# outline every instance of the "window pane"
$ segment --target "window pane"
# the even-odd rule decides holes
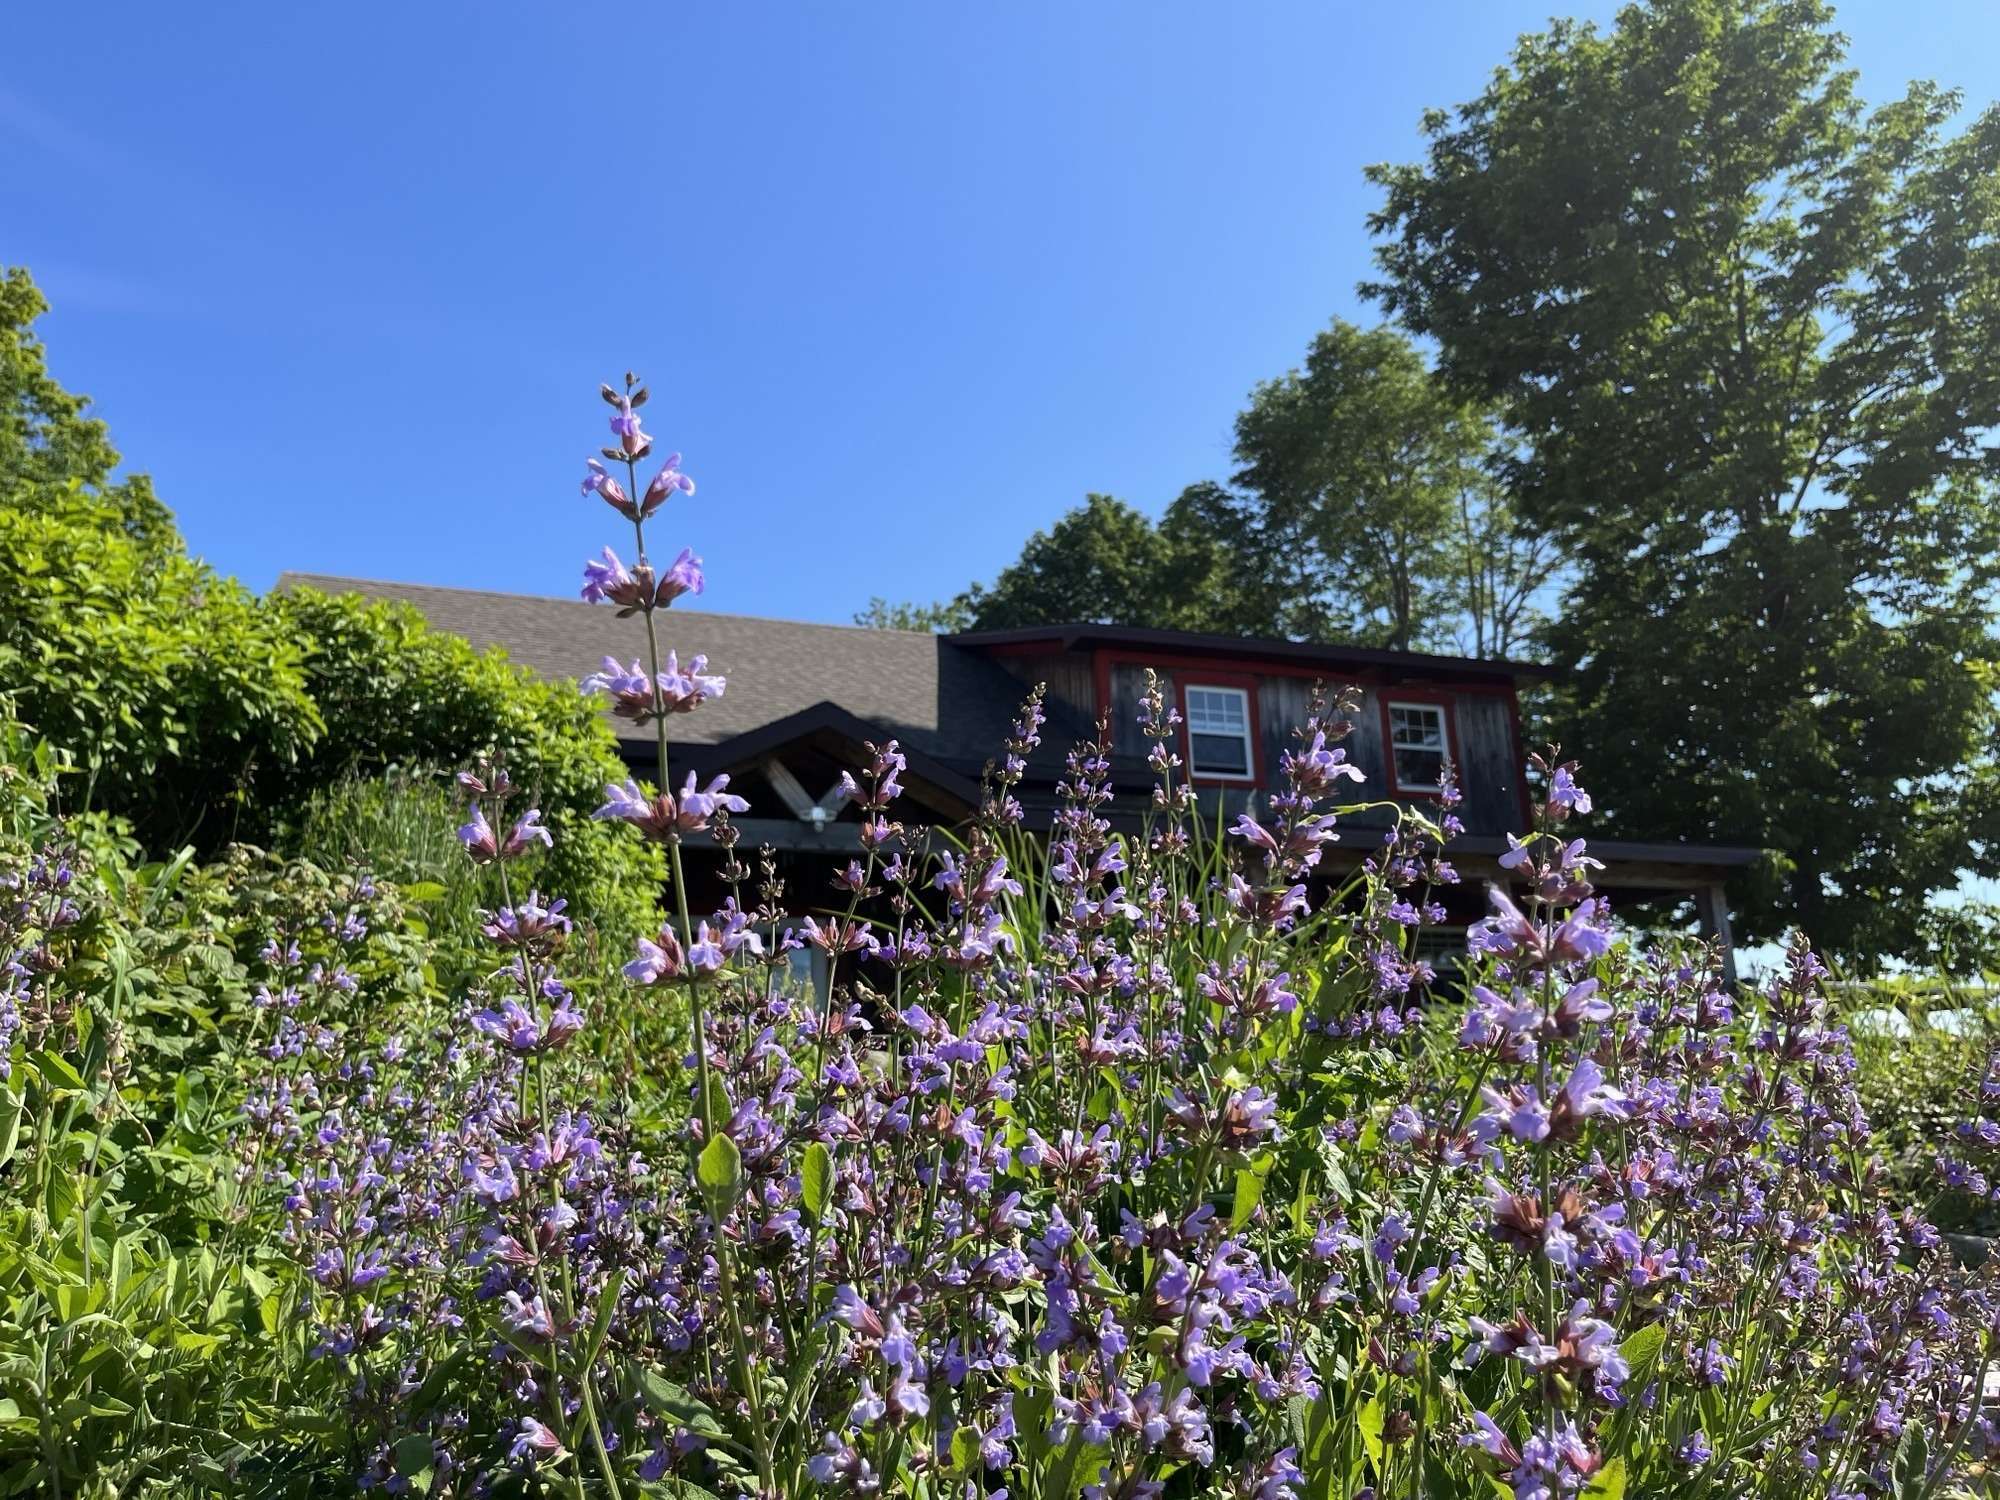
[[[1442,708],[1423,705],[1392,705],[1390,711],[1393,742],[1396,746],[1443,751],[1445,746]]]
[[[1396,784],[1403,788],[1428,789],[1438,786],[1441,780],[1447,747],[1443,708],[1434,704],[1392,704],[1388,707]]]
[[[1191,770],[1199,774],[1247,775],[1250,769],[1245,741],[1239,734],[1220,735],[1190,732]]]
[[[1214,689],[1190,688],[1187,693],[1189,726],[1192,731],[1206,733],[1242,733],[1247,727],[1247,714],[1243,695],[1237,692]]]
[[[1395,777],[1399,786],[1408,789],[1429,789],[1438,786],[1442,777],[1444,757],[1442,751],[1407,748],[1399,745],[1395,751]]]

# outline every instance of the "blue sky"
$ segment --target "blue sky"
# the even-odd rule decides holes
[[[841,621],[873,595],[932,599],[997,570],[1024,538],[1095,488],[1157,511],[1187,482],[1226,473],[1229,424],[1252,383],[1287,368],[1331,315],[1368,316],[1353,290],[1368,268],[1366,163],[1414,155],[1420,110],[1469,98],[1549,0],[1408,0],[1404,3],[932,3],[631,7],[504,4],[15,7],[0,71],[0,260],[30,266],[57,306],[42,326],[59,379],[94,396],[132,466],[151,472],[195,549],[260,590],[286,568],[545,593],[573,591],[581,559],[621,530],[575,483],[605,429],[595,383],[633,366],[652,381],[651,425],[700,483],[660,536],[706,555],[711,609]],[[1851,0],[1840,13],[1871,100],[1930,75],[1987,102],[2000,60],[2000,15],[1987,0]]]

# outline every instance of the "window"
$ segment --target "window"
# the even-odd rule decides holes
[[[1254,776],[1247,692],[1237,688],[1189,685],[1185,691],[1190,775],[1250,781]]]
[[[1393,777],[1397,789],[1409,792],[1432,792],[1440,785],[1448,752],[1445,711],[1442,705],[1424,703],[1390,702],[1388,708]]]

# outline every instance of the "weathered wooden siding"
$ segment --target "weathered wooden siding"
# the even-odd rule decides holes
[[[1004,655],[991,658],[1030,688],[1038,683],[1046,684],[1049,699],[1067,708],[1083,723],[1093,723],[1099,710],[1094,700],[1095,688],[1091,658],[1085,654],[1072,652],[1022,656]]]
[[[1114,754],[1144,757],[1151,747],[1140,728],[1138,718],[1140,701],[1145,691],[1146,668],[1142,665],[1114,664],[1109,671]],[[1178,687],[1171,672],[1158,669],[1162,689],[1170,705],[1177,704]]]
[[[1494,834],[1519,828],[1520,767],[1515,763],[1511,699],[1498,693],[1472,691],[1448,693],[1464,800],[1459,811],[1469,833]],[[1313,681],[1301,675],[1258,676],[1256,702],[1261,758],[1269,790],[1279,777],[1280,756],[1297,743],[1292,732],[1306,720]],[[1345,743],[1348,757],[1367,777],[1361,785],[1342,787],[1342,801],[1383,801],[1391,795],[1384,733],[1383,696],[1394,697],[1396,690],[1375,685],[1363,689],[1352,717],[1353,731]],[[1111,668],[1110,679],[1115,752],[1125,755],[1143,755],[1148,747],[1137,725],[1138,702],[1144,690],[1144,666],[1119,662]],[[1171,702],[1177,702],[1180,674],[1199,682],[1199,670],[1178,671],[1156,668]],[[1388,810],[1356,816],[1349,820],[1365,827],[1388,822]],[[1257,676],[1247,664],[1231,662],[1230,673]]]
[[[1465,799],[1460,812],[1468,831],[1489,834],[1520,830],[1520,779],[1523,769],[1516,763],[1512,700],[1492,693],[1461,693],[1454,696],[1454,712],[1461,765],[1459,772]]]

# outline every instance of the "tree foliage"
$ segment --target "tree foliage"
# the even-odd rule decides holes
[[[283,842],[315,794],[347,778],[389,770],[444,772],[487,750],[503,754],[517,783],[536,791],[559,841],[548,866],[578,912],[620,929],[634,929],[649,914],[661,871],[656,856],[589,820],[604,785],[628,774],[600,714],[567,683],[546,682],[454,636],[430,630],[414,609],[304,593],[261,599],[186,553],[169,514],[142,479],[112,480],[119,457],[85,401],[53,381],[30,323],[46,306],[24,271],[0,281],[0,689],[19,716],[78,763],[64,790],[72,811],[88,808],[128,820],[142,847],[163,855],[190,843],[206,856],[235,840]]]
[[[1237,487],[1246,497],[1248,553],[1262,558],[1268,586],[1280,603],[1285,633],[1407,650],[1469,646],[1477,654],[1503,654],[1514,642],[1538,577],[1534,543],[1518,546],[1487,470],[1497,440],[1490,414],[1445,390],[1407,338],[1390,328],[1363,329],[1338,319],[1312,343],[1303,368],[1259,385],[1236,424]]]
[[[957,600],[929,603],[890,600],[881,596],[872,596],[866,608],[852,614],[852,623],[867,628],[925,633],[949,633],[966,628],[970,621],[962,604]]]
[[[1485,93],[1456,111],[1429,114],[1422,163],[1378,168],[1381,298],[1414,331],[1438,341],[1441,374],[1469,398],[1499,402],[1516,444],[1504,471],[1524,520],[1571,552],[1577,570],[1548,645],[1564,670],[1561,716],[1603,790],[1608,824],[1622,834],[1745,840],[1780,851],[1783,876],[1736,892],[1753,936],[1797,921],[1819,942],[1852,956],[1899,951],[1911,944],[1922,895],[1996,863],[1992,769],[1995,426],[2000,404],[2000,111],[1952,131],[1958,96],[1925,84],[1871,114],[1859,102],[1828,7],[1817,0],[1657,0],[1625,9],[1610,31],[1566,22],[1525,40]]]
[[[1389,328],[1365,330],[1338,320],[1312,342],[1304,366],[1258,386],[1235,424],[1233,483],[1198,482],[1182,492],[1156,523],[1123,502],[1098,494],[1028,541],[1019,557],[988,586],[975,586],[938,610],[983,628],[1082,621],[1203,630],[1219,633],[1503,655],[1522,644],[1552,565],[1553,548],[1521,530],[1492,473],[1497,435],[1488,412],[1440,386],[1409,339]]]

